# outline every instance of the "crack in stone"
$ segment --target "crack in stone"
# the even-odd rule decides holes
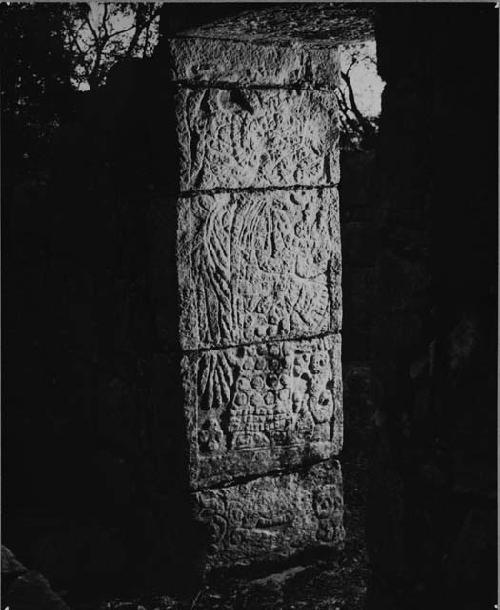
[[[247,83],[243,84],[239,83],[233,83],[226,81],[210,80],[212,81],[191,81],[187,79],[173,79],[169,83],[182,87],[190,89],[218,89],[231,91],[236,90],[244,91],[249,90],[278,91],[280,90],[291,91],[317,92],[335,95],[335,91],[340,87],[327,88],[317,87],[307,87],[296,85],[257,84]]]
[[[253,40],[241,39],[244,43],[265,47],[265,46],[273,48],[278,46],[287,47],[293,42],[305,47],[313,49],[320,48],[336,49],[346,42],[334,42],[330,43],[328,39],[322,38],[312,39],[296,37],[283,36],[275,38],[256,38]],[[230,44],[241,41],[233,37],[227,37],[216,35],[205,36],[179,33],[174,37],[167,39],[167,42],[178,40],[184,40],[211,41],[222,42]]]
[[[340,182],[324,185],[302,185],[298,184],[287,186],[246,187],[224,188],[216,188],[195,190],[191,189],[177,192],[177,196],[186,198],[199,196],[201,195],[241,193],[254,193],[277,192],[279,191],[288,192],[308,190],[315,190],[338,189]]]
[[[292,336],[285,338],[270,338],[260,341],[243,342],[235,344],[231,344],[222,346],[204,347],[180,350],[182,353],[195,355],[199,353],[203,353],[211,351],[217,351],[231,349],[236,349],[240,347],[246,347],[281,343],[307,341],[320,339],[330,337],[341,336],[342,332],[342,328],[337,331],[328,331],[312,335],[304,336]]]
[[[230,481],[213,483],[204,485],[196,485],[191,487],[191,492],[195,493],[209,490],[228,489],[242,485],[264,478],[277,478],[285,474],[307,473],[311,467],[323,464],[327,464],[333,461],[338,461],[341,467],[342,449],[339,453],[333,454],[329,457],[325,459],[305,461],[300,464],[295,466],[287,464],[282,467],[272,469],[266,472],[262,472],[257,474],[251,474],[239,475],[232,477]]]

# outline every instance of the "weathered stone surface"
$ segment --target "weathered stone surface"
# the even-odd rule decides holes
[[[323,545],[340,549],[344,540],[342,482],[340,464],[334,460],[321,463],[302,471],[272,477],[268,476],[227,488],[202,491],[194,494],[196,520],[207,524],[210,536],[207,562],[209,567],[246,565],[256,561],[272,561],[286,558],[309,547]]]
[[[339,167],[337,111],[337,101],[334,93],[313,91],[218,89],[192,89],[180,87],[175,95],[178,140],[180,149],[180,187],[182,191],[221,189],[336,185],[339,180]]]
[[[319,338],[293,342],[276,342],[186,354],[182,360],[182,367],[187,425],[190,449],[190,485],[195,489],[230,481],[238,477],[272,472],[331,457],[340,451],[342,442],[342,406],[341,341],[339,334]]]
[[[302,88],[333,89],[339,85],[339,51],[333,46],[316,46],[307,42],[293,42],[285,44],[266,44],[236,40],[224,40],[188,37],[169,40],[171,80],[195,84],[226,84],[244,87],[253,85],[274,87],[285,86],[297,86]]]
[[[331,3],[302,3],[287,6],[285,11],[281,5],[263,10],[250,10],[237,15],[185,31],[182,35],[203,38],[217,38],[229,40],[256,41],[282,42],[289,43],[294,40],[307,40],[332,46],[362,41],[374,36],[373,20],[373,9],[357,6],[341,6]]]
[[[206,194],[178,200],[178,270],[181,305],[180,342],[183,349],[228,346],[277,338],[285,339],[312,336],[330,331],[338,332],[341,325],[341,252],[338,213],[338,195],[336,189]]]

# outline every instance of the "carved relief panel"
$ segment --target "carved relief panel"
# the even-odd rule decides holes
[[[187,432],[189,481],[195,519],[207,529],[209,567],[247,565],[254,561],[284,559],[315,544],[341,547],[344,535],[342,524],[342,482],[339,462],[333,459],[341,451],[343,431],[341,355],[341,255],[337,185],[339,181],[338,104],[335,92],[339,77],[339,49],[328,41],[290,40],[288,34],[276,45],[274,25],[262,39],[216,36],[202,39],[197,34],[168,42],[170,55],[167,63],[173,95],[164,104],[174,103],[177,145],[165,189],[176,198],[176,219],[160,209],[169,236],[176,229],[177,279],[167,284],[163,267],[169,250],[159,234],[151,255],[159,288],[153,294],[159,344],[175,352],[170,313],[178,310],[182,397]],[[175,410],[176,396],[168,396],[169,406]],[[177,281],[178,294],[169,288]]]
[[[333,91],[299,91],[276,89],[269,90],[200,88],[194,89],[179,87],[176,96],[177,128],[180,151],[180,191],[220,189],[334,185],[339,181],[337,101]]]
[[[184,384],[188,397],[186,410],[190,440],[191,484],[195,488],[231,480],[236,477],[251,474],[265,473],[329,457],[339,452],[342,440],[342,391],[340,353],[340,335],[329,335],[324,337],[301,341],[255,344],[226,349],[202,351],[184,356],[182,363]]]
[[[304,471],[275,476],[266,476],[253,481],[218,490],[206,490],[193,494],[195,518],[206,526],[208,535],[208,566],[213,567],[244,565],[253,561],[285,559],[298,550],[313,545],[341,546],[344,538],[342,519],[343,504],[341,471],[338,461],[326,461]]]
[[[337,332],[341,325],[341,262],[337,190],[328,188],[260,193],[207,194],[179,200],[178,262],[181,300],[180,341],[184,349],[234,345],[277,338],[307,337],[330,331]]]
[[[216,39],[198,37],[198,31],[189,36],[168,41],[170,76],[172,81],[206,86],[213,83],[244,87],[255,85],[262,87],[293,87],[305,89],[334,89],[339,85],[340,53],[338,49],[327,44],[308,41],[287,41],[284,45],[266,44],[256,40],[244,41],[240,37]]]

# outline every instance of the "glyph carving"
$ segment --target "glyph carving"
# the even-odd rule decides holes
[[[253,85],[264,86],[293,86],[308,89],[335,89],[339,84],[340,51],[330,45],[313,44],[309,41],[296,41],[286,44],[266,44],[237,40],[198,38],[194,32],[192,37],[180,38],[168,41],[171,76],[171,80],[198,85],[221,84],[244,87]]]
[[[180,189],[185,190],[234,189],[233,188],[336,185],[339,181],[338,152],[337,101],[333,92],[272,90],[214,89],[199,89],[179,88],[176,97],[178,138],[180,149]]]
[[[239,344],[276,338],[306,337],[329,331],[338,331],[341,323],[340,284],[340,238],[338,228],[338,198],[336,189],[280,191],[265,194],[245,193],[203,195],[179,200],[185,230],[180,236],[179,245],[181,274],[182,316],[190,318],[181,321],[181,345],[188,349]]]
[[[176,112],[178,187],[176,194],[176,248],[178,301],[166,290],[160,295],[167,307],[180,311],[181,379],[189,454],[189,481],[196,521],[206,528],[208,567],[247,565],[254,561],[286,559],[298,551],[318,544],[339,548],[343,544],[341,467],[333,458],[342,448],[341,301],[341,256],[337,185],[339,181],[338,106],[334,90],[339,78],[339,51],[330,41],[282,40],[277,45],[265,26],[260,39],[231,37],[204,38],[193,33],[168,41],[170,74]]]
[[[194,486],[225,479],[251,472],[267,472],[280,467],[280,456],[286,453],[289,463],[300,463],[314,457],[326,458],[339,452],[342,436],[340,338],[332,335],[310,340],[249,345],[220,350],[205,351],[185,357],[183,363],[184,375],[188,385],[194,388],[191,394],[194,402],[187,406],[188,418],[195,430],[192,442],[192,477]]]
[[[194,494],[195,518],[207,527],[209,540],[208,561],[211,567],[242,564],[261,559],[284,559],[299,548],[314,544],[341,545],[344,535],[342,524],[342,481],[340,467],[337,461],[328,461],[312,467],[306,471],[265,477],[228,488],[216,490],[205,490]]]

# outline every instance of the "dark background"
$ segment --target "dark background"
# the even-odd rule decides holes
[[[42,3],[21,13],[15,5],[0,7],[2,106],[2,493],[3,541],[23,563],[44,573],[56,589],[69,591],[70,600],[155,587],[187,590],[197,587],[198,570],[192,563],[196,544],[184,527],[175,438],[160,434],[165,400],[175,407],[175,395],[151,396],[154,377],[166,366],[156,333],[154,297],[151,288],[151,219],[175,172],[168,154],[169,124],[161,85],[162,41],[152,59],[125,61],[102,89],[83,94],[70,89],[68,56],[61,43],[58,10]],[[343,153],[341,203],[344,268],[344,367],[346,439],[343,457],[346,488],[348,554],[369,547],[361,576],[367,583],[369,609],[493,608],[497,582],[496,414],[497,374],[498,13],[493,4],[374,4],[379,73],[386,82],[376,150]],[[244,9],[245,5],[165,5],[161,19],[162,35]]]

